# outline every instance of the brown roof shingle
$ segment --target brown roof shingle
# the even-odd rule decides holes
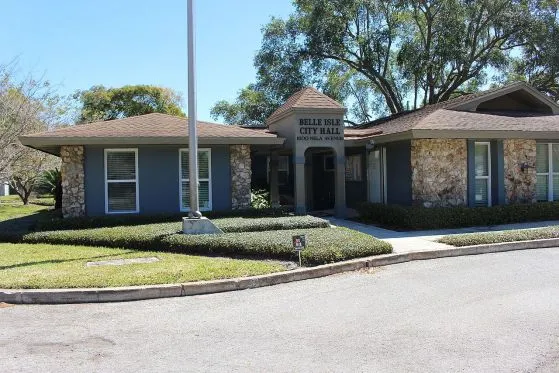
[[[152,113],[139,116],[107,121],[97,122],[56,129],[56,130],[26,135],[21,138],[31,137],[36,138],[68,138],[77,137],[81,138],[88,137],[94,138],[98,137],[109,138],[128,138],[133,137],[137,138],[180,137],[188,137],[188,122],[187,118],[179,117],[158,113]],[[277,138],[277,136],[267,131],[257,130],[231,125],[226,125],[208,122],[198,121],[198,136],[201,138],[248,138],[252,137],[259,138]]]
[[[272,123],[293,108],[306,108],[329,109],[345,109],[341,104],[312,87],[305,87],[288,98],[286,102],[267,118],[266,123]]]

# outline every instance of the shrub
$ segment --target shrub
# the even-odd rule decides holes
[[[68,230],[123,226],[140,225],[170,222],[180,222],[186,214],[134,215],[116,215],[92,217],[66,218],[58,217],[47,219],[41,219],[34,225],[34,230],[39,231]],[[286,207],[279,208],[252,209],[247,209],[224,211],[217,211],[205,212],[204,216],[213,219],[239,217],[249,218],[266,217],[274,217],[295,216],[291,209]]]
[[[543,228],[514,230],[493,232],[475,233],[452,235],[441,237],[438,242],[460,247],[464,246],[499,243],[506,242],[522,241],[540,239],[559,238],[559,226],[552,226]]]
[[[543,202],[532,204],[516,204],[487,207],[449,207],[429,208],[367,203],[361,205],[358,209],[361,221],[385,226],[398,229],[414,230],[469,227],[474,226],[485,226],[532,221],[552,220],[559,219],[559,202]]]
[[[269,208],[271,207],[269,202],[270,196],[268,191],[264,189],[259,189],[255,190],[251,190],[251,207],[256,209],[260,209]]]
[[[306,234],[308,245],[301,255],[305,265],[317,265],[366,256],[388,253],[392,250],[389,244],[362,233],[343,228],[323,228],[257,232],[227,233],[220,235],[208,235],[190,236],[177,233],[175,224],[160,225],[108,228],[68,231],[38,232],[23,236],[22,241],[26,243],[40,243],[100,246],[155,251],[165,251],[189,254],[221,255],[294,260],[296,256],[291,243],[292,236],[298,234]]]

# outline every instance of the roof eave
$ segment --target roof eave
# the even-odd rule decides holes
[[[188,137],[39,137],[23,136],[19,138],[23,145],[36,148],[71,145],[107,145],[111,146],[118,145],[181,145],[188,144],[189,140]],[[198,139],[198,143],[202,145],[234,145],[238,144],[257,145],[282,145],[286,139],[278,137],[202,137]]]

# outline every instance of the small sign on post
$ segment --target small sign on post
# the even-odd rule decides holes
[[[305,247],[306,249],[306,235],[294,235],[296,236],[292,236],[293,247],[295,251],[297,251],[299,259],[299,264],[300,268],[302,266],[301,257],[301,252]]]

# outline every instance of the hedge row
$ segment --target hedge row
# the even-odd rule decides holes
[[[460,247],[464,246],[499,243],[540,239],[559,238],[559,226],[553,226],[542,228],[505,231],[478,233],[464,234],[444,236],[437,241],[439,242]]]
[[[19,242],[30,243],[41,243],[71,245],[98,246],[153,251],[163,251],[188,254],[220,255],[291,260],[296,259],[291,240],[293,235],[306,233],[308,246],[302,253],[302,259],[305,265],[316,265],[391,252],[393,248],[389,244],[362,233],[343,228],[323,228],[257,232],[227,233],[220,235],[208,235],[190,236],[177,233],[174,224],[158,225],[156,230],[155,225],[127,227],[120,227],[67,231],[36,232],[23,235]]]
[[[137,215],[112,215],[93,217],[65,218],[60,217],[60,216],[48,219],[41,219],[35,225],[34,229],[38,231],[68,230],[123,226],[134,225],[142,225],[155,223],[176,222],[181,221],[183,217],[187,216],[187,212],[182,214]],[[254,209],[245,209],[237,210],[204,212],[204,216],[211,219],[241,217],[248,218],[279,217],[295,216],[291,209],[283,207],[278,208]]]
[[[516,204],[488,207],[478,207],[472,208],[466,207],[429,208],[367,203],[361,205],[358,209],[360,220],[367,223],[376,224],[397,229],[415,230],[468,227],[475,226],[485,226],[532,221],[554,220],[559,219],[559,202],[544,202],[531,204]]]

